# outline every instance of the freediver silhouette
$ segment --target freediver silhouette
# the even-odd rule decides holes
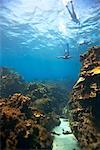
[[[74,22],[80,24],[80,23],[79,19],[78,19],[74,9],[74,6],[72,1],[70,1],[72,9],[72,13],[70,10],[67,4],[66,7],[71,17]]]
[[[67,49],[64,50],[64,55],[63,56],[59,56],[56,58],[61,59],[59,58],[66,59],[70,59],[71,57],[69,54],[69,44],[67,42]]]
[[[84,45],[88,45],[91,41],[82,41],[78,43],[80,46]]]

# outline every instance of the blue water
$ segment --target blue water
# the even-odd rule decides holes
[[[73,0],[74,5],[76,13],[80,20],[80,26],[72,21],[70,16],[65,6],[65,0],[0,0],[1,14],[0,28],[1,30],[1,46],[0,51],[1,49],[0,58],[1,58],[0,65],[3,66],[7,66],[13,68],[22,75],[25,79],[30,81],[33,80],[59,80],[66,79],[75,80],[78,78],[80,67],[80,60],[79,56],[85,52],[90,47],[94,45],[100,45],[100,0]],[[63,55],[67,43],[69,43],[71,59],[67,60],[57,59],[57,56]],[[81,45],[79,44],[85,41],[89,44]]]

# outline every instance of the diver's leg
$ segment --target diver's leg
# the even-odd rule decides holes
[[[69,49],[67,49],[67,53],[69,57]]]
[[[66,4],[66,7],[71,17],[72,18],[73,18],[73,14],[72,13]]]
[[[68,42],[65,50],[64,49],[65,55],[65,56],[69,56],[69,45]]]
[[[76,15],[74,8],[72,0],[70,3],[71,3],[72,11],[73,16],[77,16]]]
[[[69,57],[69,44],[67,42],[67,53]]]

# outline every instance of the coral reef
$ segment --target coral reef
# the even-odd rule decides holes
[[[31,99],[28,97],[24,96],[21,94],[13,94],[15,95],[8,97],[10,98],[2,99],[0,101],[0,114],[1,122],[0,127],[1,149],[35,149],[39,150],[42,149],[46,149],[50,150],[52,147],[52,138],[50,134],[47,130],[47,129],[43,127],[42,123],[46,124],[46,122],[45,120],[43,121],[46,117],[41,111],[40,113],[37,109],[37,112],[32,110],[31,105]],[[43,123],[40,122],[41,118],[42,119]],[[43,120],[42,118],[43,116]]]
[[[67,92],[66,88],[62,88],[61,85],[55,84],[54,83],[52,84],[48,83],[50,84],[45,83],[45,84],[38,82],[40,83],[32,82],[28,83],[24,81],[22,77],[17,73],[13,70],[6,67],[0,67],[0,95],[2,98],[6,98],[11,95],[12,96],[13,94],[18,93],[22,94],[30,98],[36,107],[44,111],[45,111],[45,113],[51,112],[53,111],[60,114],[62,113],[62,109],[65,105],[68,100]],[[59,104],[58,102],[59,100]]]
[[[13,72],[15,71],[6,67],[0,67],[0,96],[3,97],[8,97],[9,95],[13,95],[15,93],[20,92],[18,93],[23,92],[25,85],[25,83],[21,76],[15,72]]]
[[[26,93],[25,91],[26,96],[30,97],[34,103],[33,104],[34,106],[43,111],[45,111],[45,113],[52,112],[52,111],[57,113],[61,115],[62,114],[62,110],[68,100],[68,96],[69,96],[65,87],[64,88],[62,87],[58,84],[46,83],[47,84],[39,83],[29,83],[28,85],[27,83],[27,88]]]
[[[32,82],[28,83],[24,81],[20,75],[13,70],[6,67],[1,67],[0,70],[0,114],[1,122],[0,127],[1,149],[13,150],[18,149],[33,149],[40,150],[44,149],[51,150],[52,148],[52,141],[53,137],[51,135],[51,129],[60,124],[59,115],[61,112],[62,114],[62,109],[67,101],[66,94],[65,90],[59,86],[58,85],[38,83]]]
[[[75,85],[74,85],[71,98],[69,101],[69,114],[70,124],[73,132],[80,143],[82,149],[84,150],[88,149],[89,150],[99,150],[100,148],[100,105],[100,47],[95,47],[97,46],[90,48],[88,52],[83,55],[80,56],[82,64],[80,75],[79,79]]]

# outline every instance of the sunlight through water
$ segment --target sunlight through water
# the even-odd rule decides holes
[[[2,45],[1,49],[2,53],[2,60],[1,65],[5,65],[14,68],[16,68],[18,72],[22,74],[26,79],[30,80],[34,77],[35,78],[52,78],[58,78],[62,79],[67,77],[71,77],[74,79],[76,79],[79,72],[80,64],[79,59],[80,61],[79,55],[86,51],[87,48],[95,44],[99,45],[100,41],[97,39],[100,39],[100,22],[99,1],[95,2],[91,0],[84,1],[80,0],[73,0],[75,11],[80,21],[80,25],[73,22],[65,6],[67,3],[71,9],[69,0],[28,0],[5,0],[0,2],[1,12],[1,17],[0,26],[2,34]],[[68,61],[62,60],[58,60],[56,56],[63,55],[67,43],[69,44],[70,54],[73,58]],[[32,74],[32,70],[34,70],[35,74]],[[17,62],[13,59],[16,58]],[[30,73],[30,76],[26,75]],[[68,70],[72,67],[73,69]],[[38,65],[41,64],[41,67]],[[27,72],[26,70],[27,67]],[[74,76],[73,74],[74,71]]]

